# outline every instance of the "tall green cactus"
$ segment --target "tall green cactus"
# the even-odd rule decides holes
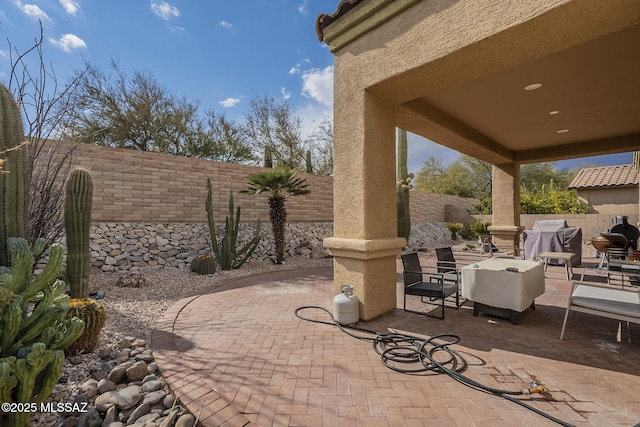
[[[243,265],[251,255],[256,248],[260,240],[260,220],[257,219],[254,236],[239,252],[236,248],[240,219],[240,207],[237,207],[236,215],[234,220],[234,203],[232,190],[230,191],[229,202],[229,215],[225,220],[225,228],[224,235],[220,244],[218,246],[215,224],[213,215],[211,180],[207,177],[207,196],[205,206],[207,214],[212,245],[216,260],[221,269],[225,270],[236,269]]]
[[[25,239],[19,238],[9,238],[7,244],[11,261],[11,270],[3,269],[0,275],[0,399],[4,402],[44,402],[50,395],[61,373],[64,362],[64,349],[77,339],[83,332],[84,323],[76,318],[67,318],[69,296],[63,293],[65,286],[64,282],[56,279],[61,269],[64,252],[62,246],[56,242],[50,247],[48,261],[43,271],[33,280],[32,275],[34,259],[45,245],[41,238],[30,250]],[[8,425],[18,427],[29,427],[29,412],[0,414],[0,425]]]
[[[412,173],[408,174],[407,167],[408,148],[407,139],[407,133],[404,129],[397,128],[397,176],[396,181],[397,203],[397,231],[398,237],[404,237],[408,242],[411,224],[410,215],[409,190],[413,187],[409,184],[415,175]]]
[[[25,158],[25,151],[22,145],[24,141],[24,132],[19,108],[7,86],[0,84],[0,157],[4,160],[3,165],[4,173],[0,174],[0,266],[8,266],[9,262],[7,245],[6,241],[10,237],[26,237],[26,212],[27,200]]]
[[[67,266],[72,298],[84,298],[88,297],[88,291],[91,263],[90,241],[89,236],[90,230],[93,187],[91,175],[87,169],[75,168],[69,175],[66,186],[64,218],[67,248]]]

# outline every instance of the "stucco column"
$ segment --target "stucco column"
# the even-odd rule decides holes
[[[334,257],[334,290],[337,295],[342,284],[351,284],[360,302],[360,319],[369,320],[396,308],[396,256],[406,244],[405,239],[397,238],[395,180],[395,122],[394,109],[362,90],[355,89],[350,85],[359,83],[357,79],[341,79],[336,70],[334,105],[334,236],[324,239],[324,244]]]
[[[492,224],[489,228],[489,231],[493,237],[493,242],[499,247],[519,246],[519,242],[520,234],[524,228],[520,224],[520,168],[518,164],[512,163],[506,164],[494,165],[492,169]]]

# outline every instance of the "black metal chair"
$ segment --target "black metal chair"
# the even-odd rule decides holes
[[[460,304],[459,289],[459,274],[455,266],[422,267],[419,260],[417,253],[409,253],[401,256],[404,269],[403,273],[404,293],[403,309],[406,311],[440,319],[444,319],[445,313],[445,299],[455,295],[455,307],[459,308]],[[440,300],[441,312],[441,316],[432,315],[428,312],[416,311],[407,309],[407,295],[420,296],[422,304],[433,303]],[[427,281],[423,280],[427,276]]]

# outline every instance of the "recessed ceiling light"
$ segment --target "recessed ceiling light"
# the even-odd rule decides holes
[[[569,129],[561,129],[556,132],[559,134],[565,133],[569,132]]]
[[[551,111],[547,114],[551,115],[555,115],[559,114],[559,111],[557,110],[553,110],[555,111]]]
[[[535,90],[541,87],[543,85],[540,83],[534,83],[532,84],[528,84],[530,85],[525,86],[524,90],[531,91],[531,90]]]

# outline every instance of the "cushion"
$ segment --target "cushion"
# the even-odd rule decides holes
[[[571,300],[572,305],[615,314],[633,317],[640,319],[640,293],[632,291],[628,291],[590,286],[578,285],[575,289],[572,295]]]

